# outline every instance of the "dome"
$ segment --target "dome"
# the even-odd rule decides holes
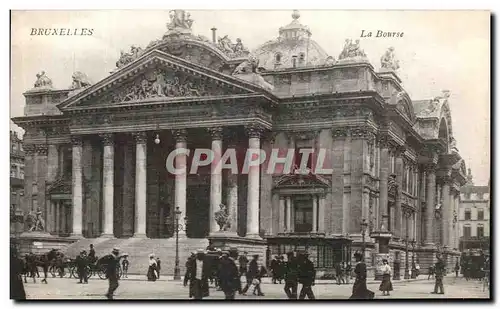
[[[299,22],[300,14],[296,9],[292,15],[293,19],[291,23],[279,29],[279,38],[267,42],[255,49],[252,53],[259,61],[259,66],[268,70],[308,66],[324,65],[327,61],[328,55],[315,41],[310,38],[312,34],[309,28]]]

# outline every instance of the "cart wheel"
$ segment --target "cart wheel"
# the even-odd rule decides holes
[[[71,267],[70,270],[70,278],[74,278],[78,279],[78,275],[76,267]]]
[[[107,279],[106,270],[105,266],[103,266],[101,267],[97,270],[99,278],[103,280]]]

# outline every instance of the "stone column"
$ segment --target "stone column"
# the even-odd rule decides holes
[[[175,175],[175,206],[181,212],[179,221],[181,225],[181,229],[179,231],[179,237],[186,237],[186,227],[184,218],[186,218],[187,214],[186,204],[187,184],[187,156],[185,152],[178,154],[175,158],[175,168],[181,170],[180,174]],[[179,129],[177,130],[172,130],[172,133],[175,139],[176,143],[176,150],[187,149],[187,130],[183,129]]]
[[[282,233],[286,231],[286,223],[287,225],[286,219],[287,221],[286,212],[286,201],[284,197],[280,195],[279,200],[279,232]]]
[[[238,231],[238,186],[237,182],[238,178],[238,174],[233,174],[230,170],[227,175],[227,186],[228,184],[227,193],[227,206],[229,218],[230,228],[229,226],[229,231],[231,235],[236,236]]]
[[[287,232],[293,232],[292,225],[292,219],[291,221],[292,215],[292,207],[291,198],[292,197],[288,196],[286,198],[286,228]]]
[[[317,196],[313,195],[313,215],[312,213],[313,219],[312,228],[312,232],[317,232],[318,213],[318,205]]]
[[[76,237],[82,237],[82,226],[83,192],[82,169],[82,141],[81,137],[75,137],[70,138],[72,139],[72,187],[73,219],[73,223],[71,236]],[[66,212],[64,210],[63,214]]]
[[[247,205],[247,230],[246,237],[253,238],[260,238],[259,233],[259,208],[260,186],[260,166],[250,166],[248,173],[248,182]],[[244,128],[249,138],[249,143],[248,150],[257,153],[260,151],[260,139],[263,129],[257,126],[248,126]],[[246,159],[250,160],[252,159],[247,157]]]
[[[60,201],[56,200],[55,202],[54,209],[54,226],[55,234],[58,235],[59,235],[60,231]]]
[[[325,231],[325,198],[324,196],[320,196],[319,198],[318,211],[318,224],[317,231],[321,233],[324,233]]]
[[[379,189],[380,193],[379,198],[379,220],[381,223],[378,229],[382,231],[387,231],[389,223],[388,220],[389,209],[388,200],[388,185],[389,171],[390,169],[389,164],[390,162],[388,144],[388,138],[385,134],[379,137],[380,151],[380,174]]]
[[[135,198],[134,233],[133,237],[138,238],[146,238],[146,223],[147,209],[146,205],[147,187],[147,136],[145,132],[139,132],[134,135],[136,146],[136,161],[135,168],[136,166],[135,185]]]
[[[395,226],[394,225],[395,236],[404,239],[405,235],[402,230],[403,215],[401,205],[403,186],[402,187],[404,168],[403,163],[403,159],[402,155],[405,151],[405,146],[398,146],[395,151],[396,163],[396,167],[395,174],[396,172],[397,191],[395,199],[394,218],[396,219],[394,220]]]
[[[425,226],[425,237],[424,244],[427,246],[432,246],[435,244],[433,234],[434,236],[434,224],[435,216],[434,212],[435,206],[434,204],[436,180],[435,172],[436,164],[430,164],[426,166],[426,177],[427,175],[426,182],[427,187],[426,198],[426,212],[425,217],[426,215]]]
[[[104,208],[103,233],[100,237],[114,237],[113,221],[114,203],[114,142],[112,134],[103,134],[99,136],[101,136],[103,145],[103,204]]]
[[[452,208],[450,196],[450,187],[451,179],[448,175],[443,178],[443,184],[441,188],[442,192],[441,197],[442,195],[442,220],[441,222],[442,226],[442,230],[443,246],[447,248],[451,248],[450,239],[452,226],[452,222],[450,212]]]
[[[219,227],[215,219],[215,212],[219,211],[222,200],[222,166],[220,161],[222,156],[222,135],[223,131],[222,127],[216,127],[207,129],[211,135],[212,139],[212,151],[214,156],[211,165],[211,173],[210,196],[209,228],[211,234],[219,231]]]

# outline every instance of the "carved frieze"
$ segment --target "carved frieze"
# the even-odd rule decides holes
[[[319,131],[315,130],[311,131],[304,131],[294,132],[292,133],[296,141],[297,140],[315,140],[319,133]]]
[[[208,81],[193,77],[188,74],[172,70],[168,70],[164,68],[157,68],[141,75],[133,81],[125,84],[110,95],[110,99],[111,103],[118,102],[138,101],[152,98],[163,97],[196,97],[212,95],[222,95],[226,94],[227,90]]]
[[[57,136],[66,135],[70,133],[69,128],[66,126],[53,126],[51,127],[46,127],[45,130],[47,136],[49,137],[53,137]]]

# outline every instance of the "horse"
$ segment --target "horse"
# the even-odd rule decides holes
[[[42,254],[37,255],[33,254],[26,255],[27,268],[29,271],[31,276],[36,283],[35,273],[38,273],[38,266],[42,267],[44,273],[44,277],[41,281],[47,284],[47,274],[49,267],[54,265],[58,254],[58,249],[51,249],[49,252]]]

